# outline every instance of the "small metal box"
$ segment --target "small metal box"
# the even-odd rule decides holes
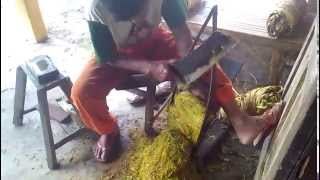
[[[41,84],[46,83],[53,80],[59,75],[59,71],[58,70],[54,65],[49,57],[45,55],[40,55],[42,56],[38,56],[26,62],[27,67],[30,71],[33,74],[31,74],[35,80],[36,80]]]

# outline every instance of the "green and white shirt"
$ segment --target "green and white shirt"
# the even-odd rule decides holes
[[[88,21],[91,38],[92,43],[95,51],[97,62],[102,63],[112,61],[117,51],[117,48],[122,47],[128,44],[128,40],[130,31],[133,25],[131,21],[116,21],[113,17],[108,9],[105,5],[101,0],[93,0],[87,17]],[[156,27],[160,24],[162,16],[169,27],[172,29],[181,25],[186,21],[187,12],[186,1],[184,0],[149,0],[147,5],[146,16],[148,23]]]

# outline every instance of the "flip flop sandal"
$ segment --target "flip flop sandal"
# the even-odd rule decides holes
[[[275,104],[276,108],[279,108],[275,111],[279,113],[275,114],[274,113],[274,109],[275,107],[273,107],[265,112],[264,115],[267,116],[266,119],[266,124],[262,131],[258,134],[258,136],[254,139],[253,144],[254,147],[261,147],[265,139],[272,131],[274,127],[276,127],[282,114],[282,112],[284,108],[285,103],[282,101],[276,104]],[[275,120],[272,119],[277,119]]]

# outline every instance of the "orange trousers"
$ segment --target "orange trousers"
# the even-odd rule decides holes
[[[97,64],[95,58],[92,58],[84,68],[72,88],[71,95],[72,102],[77,109],[84,124],[90,129],[100,134],[107,134],[117,129],[117,124],[116,120],[109,111],[107,106],[106,97],[111,90],[116,87],[128,77],[129,72],[125,70],[113,67],[107,64]],[[150,38],[137,44],[121,49],[119,49],[119,53],[123,56],[136,59],[161,60],[177,59],[179,56],[175,41],[172,34],[161,28],[155,29]],[[232,88],[232,84],[229,78],[225,74],[219,65],[214,67],[214,74],[215,80],[213,97],[218,103],[222,105],[234,99],[235,96]],[[201,78],[208,83],[210,80],[209,72]]]

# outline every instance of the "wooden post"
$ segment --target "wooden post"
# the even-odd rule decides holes
[[[21,13],[29,27],[31,27],[31,29],[35,38],[38,43],[43,42],[47,39],[47,30],[44,24],[40,10],[38,3],[38,0],[16,0],[17,10],[18,8],[19,13]]]
[[[282,58],[282,54],[278,49],[274,48],[272,50],[272,57],[270,62],[269,73],[269,83],[272,85],[278,85],[279,83],[280,70],[282,65],[283,65]]]
[[[156,84],[150,81],[147,85],[146,99],[145,112],[145,127],[144,127],[146,135],[152,137],[156,135],[155,129],[154,131],[152,124],[153,126],[154,116],[154,107],[156,100],[155,101]]]

